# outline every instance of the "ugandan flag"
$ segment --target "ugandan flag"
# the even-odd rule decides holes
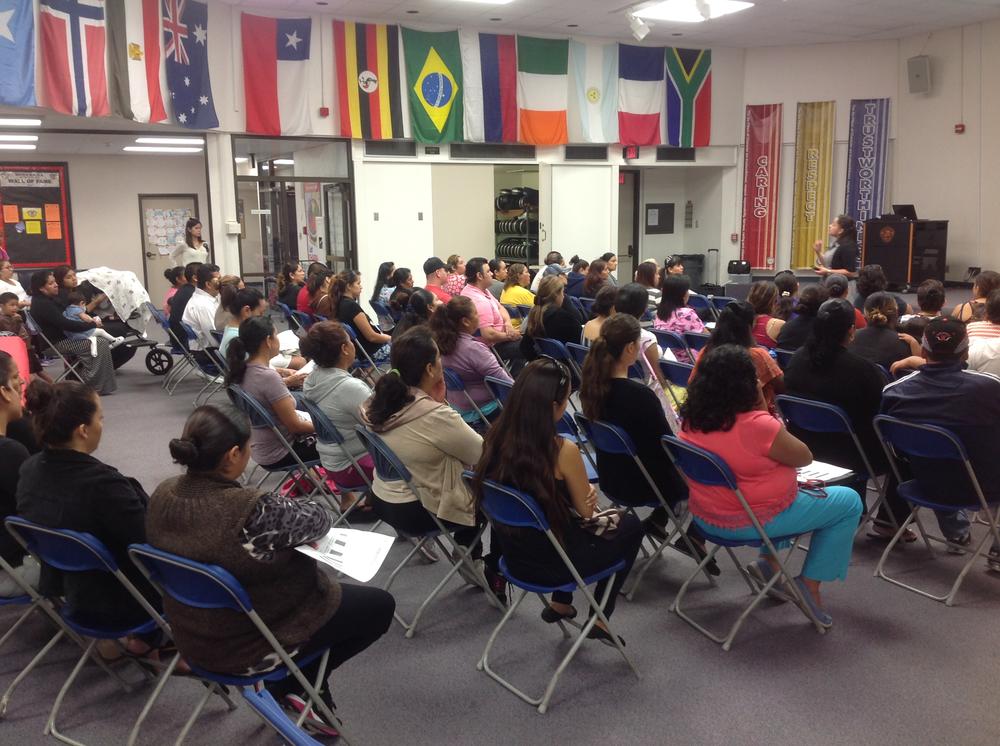
[[[376,140],[404,137],[403,119],[400,90],[399,27],[394,25],[371,24],[334,21],[335,72],[340,114],[340,134],[345,137]]]
[[[464,140],[464,109],[463,70],[458,32],[424,32],[403,28],[402,33],[412,134],[416,141],[432,143]]]

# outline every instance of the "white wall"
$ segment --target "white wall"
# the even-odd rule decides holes
[[[656,167],[642,168],[640,174],[640,242],[639,253],[640,261],[654,259],[660,263],[671,254],[684,253],[685,242],[684,238],[683,217],[684,204],[687,198],[685,172],[685,167],[664,165]],[[674,232],[670,234],[650,234],[646,232],[646,207],[654,203],[674,203]]]
[[[612,165],[558,165],[551,168],[551,192],[552,214],[549,230],[551,234],[550,250],[559,251],[567,261],[575,254],[591,260],[613,249],[617,254],[617,180]]]
[[[495,254],[494,167],[488,164],[435,164],[430,166],[431,172],[434,255],[444,258],[456,253],[466,259],[478,256],[492,258]]]

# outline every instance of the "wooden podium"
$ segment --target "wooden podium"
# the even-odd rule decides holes
[[[864,222],[861,265],[876,264],[881,265],[890,284],[901,286],[915,286],[927,279],[936,279],[943,282],[945,275],[948,221],[930,220],[894,220],[873,219]]]

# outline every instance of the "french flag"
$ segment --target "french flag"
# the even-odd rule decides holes
[[[42,0],[39,7],[39,42],[41,47],[43,104],[61,113],[83,116],[107,116],[110,112],[105,61],[106,47],[105,9],[103,0]]]
[[[308,67],[310,56],[311,19],[269,18],[243,13],[242,18],[242,38],[246,124],[246,132],[271,135],[292,134],[307,134],[311,132],[308,86]]]
[[[625,145],[657,145],[661,143],[661,112],[665,98],[665,47],[643,47],[619,43],[619,141]]]

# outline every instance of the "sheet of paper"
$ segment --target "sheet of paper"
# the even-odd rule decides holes
[[[20,221],[19,213],[19,209],[17,205],[10,204],[3,206],[3,223],[16,223]]]
[[[809,480],[820,480],[826,482],[831,482],[839,480],[852,474],[852,470],[818,461],[813,461],[810,465],[797,469],[798,481],[803,482]]]
[[[373,532],[350,529],[332,528],[326,536],[311,545],[298,546],[296,549],[319,562],[326,564],[360,582],[368,582],[373,578],[383,563],[394,541],[393,537]]]
[[[308,376],[315,368],[315,361],[309,360],[306,364],[301,367],[297,372],[300,374],[304,374]]]
[[[301,410],[295,410],[296,416],[304,422],[312,423],[312,420],[308,412]]]
[[[25,221],[36,220],[42,220],[42,208],[36,207],[22,207],[22,216]]]
[[[41,234],[41,221],[37,220],[25,220],[26,234]],[[27,212],[26,208],[23,212]]]
[[[59,204],[49,203],[44,205],[45,215],[45,220],[48,222],[57,222],[61,221],[60,214],[60,208]]]
[[[46,237],[50,240],[58,240],[62,239],[62,233],[61,222],[55,221],[57,222],[46,222]]]
[[[280,346],[280,350],[284,353],[298,353],[299,349],[299,338],[293,330],[284,330],[278,334],[278,339]]]

